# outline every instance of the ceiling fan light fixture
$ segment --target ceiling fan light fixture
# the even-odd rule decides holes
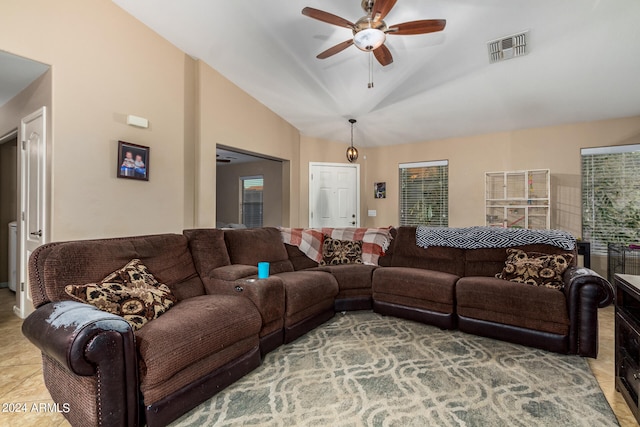
[[[354,34],[354,43],[357,48],[363,51],[367,52],[372,51],[378,48],[385,42],[386,38],[386,34],[382,30],[374,28],[366,28],[359,31]]]

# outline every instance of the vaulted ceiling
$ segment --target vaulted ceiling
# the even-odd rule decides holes
[[[359,0],[232,0],[112,0],[117,4],[188,54],[205,62],[308,136],[347,142],[350,136],[348,118],[357,118],[356,141],[359,146],[378,146],[602,119],[640,115],[640,0],[399,0],[384,20],[389,24],[422,19],[447,19],[445,31],[424,35],[388,36],[386,43],[395,61],[386,67],[374,64],[373,74],[374,88],[368,89],[369,54],[351,47],[325,60],[316,59],[317,54],[352,37],[351,30],[321,22],[302,15],[301,10],[306,6],[326,11],[354,22],[365,14]],[[486,42],[528,30],[527,55],[490,65]]]

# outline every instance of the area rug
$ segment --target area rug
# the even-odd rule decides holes
[[[202,426],[523,426],[618,426],[617,420],[583,357],[557,354],[454,331],[445,331],[431,326],[392,317],[385,317],[369,311],[339,313],[331,320],[297,340],[268,354],[260,367],[173,423],[173,427]]]

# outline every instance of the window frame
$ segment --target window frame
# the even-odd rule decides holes
[[[398,197],[399,205],[399,226],[411,226],[424,225],[431,226],[448,227],[449,221],[449,160],[437,160],[435,161],[429,161],[405,163],[400,163],[398,171],[399,181],[399,193]],[[417,216],[422,214],[409,214],[406,210],[406,201],[405,196],[406,192],[406,179],[402,174],[409,170],[413,170],[417,173],[425,173],[427,168],[439,168],[435,173],[445,176],[439,176],[441,185],[440,190],[441,194],[440,199],[435,201],[436,213],[431,215],[438,216],[438,211],[445,214],[441,216],[439,221],[434,221],[428,212],[423,214],[430,217],[427,221],[418,220]],[[415,207],[421,205],[415,209],[424,210],[425,198],[416,197]],[[425,195],[424,190],[425,180],[422,184],[423,197]],[[429,207],[433,213],[433,202]]]
[[[640,208],[633,208],[640,205],[640,177],[634,164],[640,166],[640,144],[589,148],[581,149],[581,214],[582,218],[581,225],[582,237],[591,243],[591,252],[596,255],[607,255],[607,246],[610,243],[627,244],[640,242]],[[605,172],[602,167],[610,167]]]
[[[244,225],[248,228],[258,228],[263,226],[264,222],[264,175],[252,175],[250,176],[241,176],[239,179],[239,206],[239,223]],[[245,201],[245,192],[249,187],[244,186],[246,181],[256,181],[260,180],[262,184],[262,189],[260,193],[259,201],[255,201],[249,202]],[[245,214],[249,209],[246,208],[249,206],[259,206],[259,222],[246,221]],[[246,223],[250,222],[250,224]]]

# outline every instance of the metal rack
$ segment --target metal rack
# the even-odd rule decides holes
[[[607,244],[608,266],[608,280],[613,283],[616,273],[621,274],[640,275],[640,245],[631,245],[612,243]]]

